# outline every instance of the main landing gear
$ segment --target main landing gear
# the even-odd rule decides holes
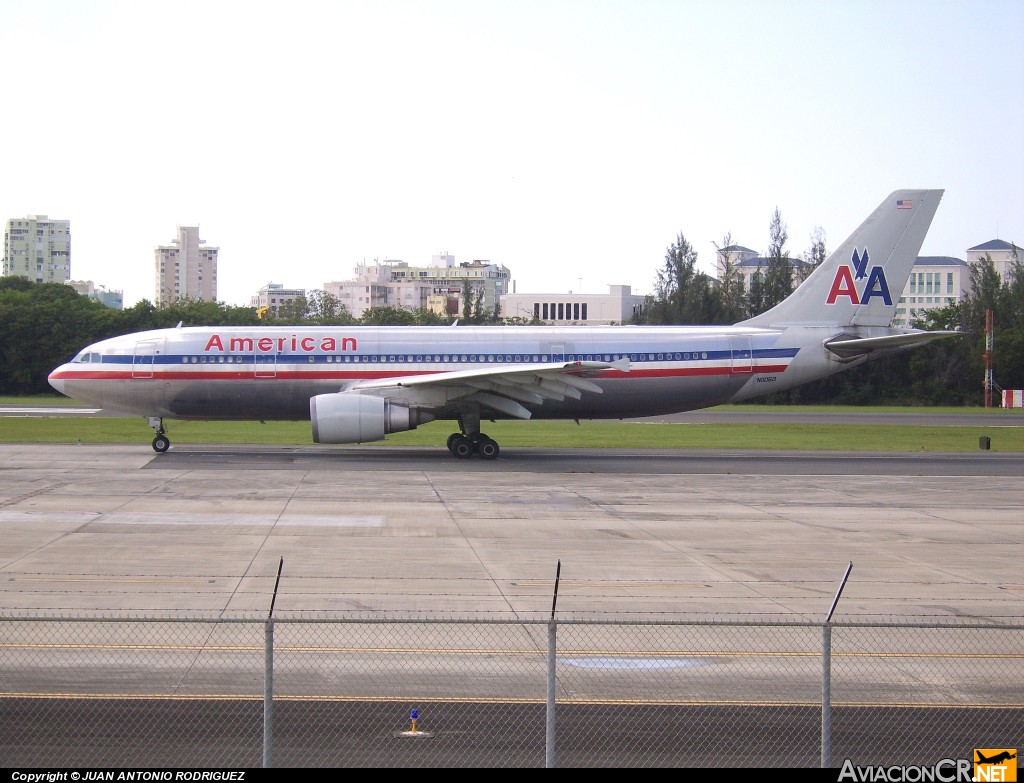
[[[492,460],[498,456],[500,450],[498,443],[480,431],[480,421],[479,410],[463,410],[459,416],[460,432],[452,433],[447,440],[447,446],[450,452],[457,458],[464,459],[476,454],[482,459]]]
[[[170,447],[170,441],[165,432],[161,417],[147,417],[148,424],[154,429],[156,434],[152,442],[153,449],[158,453],[165,453]]]
[[[461,433],[452,433],[447,439],[447,446],[449,450],[455,457],[465,459],[477,453],[482,459],[495,459],[498,455],[500,450],[497,442],[482,433],[478,433],[474,435],[465,435]]]

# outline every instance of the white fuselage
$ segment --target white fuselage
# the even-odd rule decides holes
[[[740,400],[792,387],[843,368],[827,358],[822,342],[840,331],[834,327],[778,330],[743,327],[604,326],[586,327],[407,327],[197,327],[155,330],[105,340],[84,349],[74,360],[52,371],[50,384],[72,398],[107,408],[141,415],[187,419],[308,419],[310,397],[346,390],[362,381],[541,363],[629,360],[627,371],[609,369],[592,380],[602,388],[601,394],[585,394],[579,399],[549,400],[531,412],[535,418],[620,418],[662,414]],[[405,403],[401,387],[387,392],[388,397]]]

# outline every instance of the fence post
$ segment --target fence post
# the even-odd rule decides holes
[[[271,768],[273,704],[273,646],[274,622],[272,618],[266,621],[265,626],[265,685],[263,719],[263,768]]]
[[[553,618],[548,625],[548,644],[547,693],[546,746],[546,768],[556,768],[556,719],[555,715],[556,687],[556,653],[557,649],[556,638],[556,623]]]
[[[271,768],[272,764],[273,706],[273,674],[274,628],[273,613],[283,568],[283,557],[281,557],[267,620],[265,626],[265,683],[264,706],[263,751],[263,768]]]
[[[821,737],[821,757],[820,764],[821,768],[828,768],[831,757],[831,713],[830,680],[831,636],[831,629],[830,622],[825,622],[822,629],[822,663],[823,667],[822,688]]]
[[[850,561],[833,601],[823,626],[822,647],[822,663],[823,667],[822,688],[821,737],[821,757],[820,764],[821,768],[828,768],[832,756],[831,746],[831,620],[841,595],[852,569],[852,561]]]
[[[556,768],[556,725],[555,721],[556,703],[556,666],[557,656],[556,629],[557,625],[555,618],[558,588],[560,577],[560,560],[557,560],[556,575],[554,583],[551,615],[548,626],[547,673],[546,749],[546,768]]]

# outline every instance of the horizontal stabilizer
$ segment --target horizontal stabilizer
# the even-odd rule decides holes
[[[904,333],[864,338],[845,338],[841,336],[825,342],[825,347],[836,354],[845,358],[850,358],[878,351],[894,351],[918,346],[938,339],[955,336],[962,336],[964,332],[954,331],[915,331]]]

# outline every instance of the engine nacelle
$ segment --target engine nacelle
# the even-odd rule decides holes
[[[355,392],[342,392],[315,396],[310,399],[310,415],[314,442],[331,444],[372,442],[382,440],[386,434],[414,429],[420,424],[434,418],[406,406],[394,403],[383,397]]]

